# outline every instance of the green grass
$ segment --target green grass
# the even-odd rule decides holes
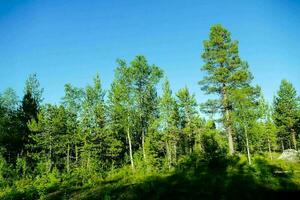
[[[291,163],[284,161],[280,161],[276,159],[270,160],[261,155],[255,156],[252,165],[248,165],[245,156],[234,157],[230,159],[226,158],[219,160],[206,161],[201,159],[196,155],[187,158],[175,169],[170,172],[166,172],[141,168],[133,171],[128,166],[112,171],[104,178],[94,182],[84,185],[79,185],[66,181],[60,180],[60,184],[52,186],[52,188],[46,188],[42,194],[34,185],[32,180],[22,183],[18,182],[18,187],[12,188],[6,188],[6,191],[2,190],[2,199],[108,199],[210,199],[289,199],[295,194],[299,195],[300,191],[300,163]]]

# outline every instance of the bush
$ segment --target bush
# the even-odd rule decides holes
[[[225,141],[224,140],[217,131],[213,130],[210,130],[208,131],[202,135],[202,145],[203,159],[213,166],[217,166],[226,160],[227,156],[227,146]]]

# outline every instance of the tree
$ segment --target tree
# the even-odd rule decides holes
[[[27,147],[31,146],[31,142],[35,142],[30,139],[30,136],[32,133],[29,129],[27,125],[31,120],[38,120],[38,114],[40,106],[41,106],[43,89],[41,88],[38,80],[36,76],[36,74],[31,74],[28,78],[25,83],[24,91],[24,95],[19,110],[19,117],[21,121],[20,128],[20,132],[22,132],[23,141],[22,142],[23,146],[22,150]],[[27,151],[30,150],[31,149],[27,149]]]
[[[108,135],[105,129],[106,122],[105,109],[106,111],[104,100],[105,93],[102,88],[100,77],[98,73],[94,79],[94,82],[92,86],[88,85],[85,90],[84,98],[82,104],[82,109],[80,127],[81,132],[80,134],[80,138],[83,144],[81,153],[81,157],[84,161],[84,166],[89,170],[91,167],[91,162],[99,161],[99,162],[103,161],[105,157],[104,155],[106,151],[106,140]]]
[[[222,136],[219,131],[215,128],[214,123],[214,122],[210,120],[205,123],[205,124],[203,128],[203,134],[201,134],[201,149],[204,160],[208,163],[211,168],[216,168],[223,167],[227,154],[228,149],[227,151],[226,145],[224,141],[227,141]]]
[[[119,65],[115,72],[115,77],[108,94],[108,126],[111,131],[123,144],[127,144],[129,148],[127,148],[129,156],[132,169],[135,167],[133,157],[133,146],[132,135],[134,124],[134,120],[135,114],[133,108],[133,97],[132,92],[130,72],[128,67],[126,66],[126,62],[122,60],[117,60],[118,65]]]
[[[37,75],[35,74],[30,74],[25,83],[24,94],[31,93],[32,98],[36,101],[37,105],[40,106],[43,100],[42,94],[43,94],[44,89],[40,87],[40,84],[37,78]]]
[[[49,162],[48,171],[50,172],[55,164],[57,167],[64,168],[69,172],[70,170],[70,150],[72,145],[71,140],[73,136],[73,128],[68,122],[68,118],[70,113],[62,106],[54,106],[47,103],[41,110],[38,116],[38,120],[32,120],[28,125],[30,131],[35,132],[31,136],[34,142],[31,146],[34,151],[32,152],[33,156],[36,160],[40,160],[42,156],[42,158],[46,158]]]
[[[22,145],[22,136],[20,133],[20,121],[18,115],[18,109],[19,103],[18,98],[14,90],[10,88],[8,88],[1,94],[0,95],[0,144],[1,150],[5,150],[3,156],[7,159],[8,163],[14,163],[18,154],[20,154],[21,151],[23,146]]]
[[[210,120],[213,120],[215,115],[220,109],[219,101],[215,99],[210,99],[208,100],[204,103],[200,104],[200,110],[204,113],[209,115]]]
[[[296,125],[299,120],[298,111],[299,113],[299,100],[297,96],[296,91],[292,84],[286,80],[282,80],[281,83],[279,90],[274,98],[274,111],[273,115],[274,121],[278,129],[278,137],[283,141],[293,144],[294,149],[297,149],[297,140]]]
[[[244,87],[240,89],[235,90],[232,94],[232,98],[234,107],[232,118],[234,119],[234,125],[242,132],[245,139],[246,149],[247,151],[248,163],[251,164],[250,141],[251,135],[249,136],[251,128],[254,126],[260,116],[260,110],[257,109],[259,105],[260,88],[258,87],[253,87],[249,85],[248,87]]]
[[[159,139],[163,140],[161,142],[165,144],[165,152],[166,158],[168,165],[168,167],[170,170],[172,165],[176,164],[177,154],[177,146],[180,138],[179,137],[179,113],[177,104],[175,100],[172,96],[172,90],[171,92],[169,81],[166,79],[163,85],[163,93],[160,99],[159,104],[159,124],[158,128],[162,137]]]
[[[79,163],[79,147],[81,146],[80,135],[80,131],[79,127],[80,121],[80,117],[82,110],[82,104],[84,96],[84,89],[75,87],[70,84],[66,84],[65,87],[65,94],[63,98],[62,99],[62,104],[67,111],[68,114],[67,119],[68,126],[73,127],[73,128],[69,130],[73,132],[68,135],[72,135],[72,136],[69,141],[73,144],[74,148],[73,150],[71,147],[71,152],[73,151],[75,155],[75,162],[77,166]]]
[[[154,115],[157,110],[157,98],[156,85],[160,80],[162,78],[163,74],[162,70],[158,67],[154,65],[150,66],[147,62],[146,58],[143,56],[136,56],[136,58],[131,62],[130,67],[130,74],[132,87],[132,91],[134,96],[134,105],[137,112],[139,116],[138,121],[138,131],[141,139],[143,156],[144,160],[146,159],[145,146],[145,138],[147,130],[149,126],[149,122]]]
[[[178,106],[179,106],[180,125],[181,131],[181,143],[183,153],[186,154],[187,152],[192,153],[195,142],[196,135],[199,127],[197,127],[197,120],[199,120],[198,114],[196,109],[198,105],[196,101],[195,96],[194,94],[191,95],[187,87],[181,89],[176,93]]]
[[[272,119],[272,109],[268,103],[265,100],[261,94],[261,96],[258,108],[257,108],[259,112],[260,118],[256,125],[252,131],[256,138],[255,139],[255,147],[261,151],[268,151],[269,153],[270,158],[272,159],[272,152],[276,147],[277,140],[276,133],[276,127],[273,120]]]
[[[15,92],[12,88],[8,88],[1,94],[0,92],[0,104],[2,107],[7,109],[11,111],[16,111],[19,103],[18,97]]]
[[[211,27],[210,32],[209,39],[204,41],[204,50],[202,57],[205,63],[202,69],[208,74],[198,83],[201,85],[201,89],[207,94],[216,94],[220,103],[221,113],[223,119],[223,123],[225,128],[227,132],[229,149],[230,154],[234,154],[233,134],[232,121],[231,117],[233,108],[233,104],[230,98],[233,91],[247,84],[251,81],[252,77],[249,71],[247,66],[241,59],[239,55],[238,46],[238,41],[232,41],[229,31],[220,25],[215,25]]]

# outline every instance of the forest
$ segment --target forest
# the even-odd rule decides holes
[[[114,78],[109,88],[103,89],[100,74],[96,74],[89,85],[83,88],[68,83],[64,85],[64,95],[58,104],[47,103],[43,101],[43,89],[36,74],[30,74],[25,83],[23,97],[19,99],[12,87],[0,92],[0,199],[163,199],[287,199],[300,192],[300,165],[298,148],[300,144],[300,99],[293,84],[287,80],[283,79],[272,102],[266,101],[260,85],[254,85],[250,66],[239,54],[238,41],[232,39],[229,31],[220,24],[211,26],[208,37],[199,48],[199,59],[203,59],[204,65],[199,67],[199,73],[205,76],[198,82],[199,88],[210,98],[205,102],[197,102],[195,95],[186,87],[173,92],[165,72],[157,65],[148,63],[145,56],[139,55],[129,62],[117,59]],[[297,156],[291,160],[279,159],[283,152],[296,152]]]

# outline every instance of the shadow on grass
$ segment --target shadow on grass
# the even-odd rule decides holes
[[[166,177],[156,176],[147,177],[143,182],[135,184],[117,184],[105,185],[95,190],[90,191],[85,195],[78,198],[81,199],[265,199],[269,198],[276,199],[288,199],[300,194],[299,186],[292,181],[293,173],[285,173],[279,174],[275,171],[284,171],[280,167],[273,165],[262,159],[257,159],[253,165],[249,166],[246,162],[242,162],[239,158],[222,159],[207,161],[198,159],[194,156],[190,156],[185,162],[181,163],[172,175]]]
[[[273,164],[262,158],[255,159],[253,165],[248,165],[245,159],[238,157],[233,157],[229,158],[223,157],[218,157],[208,160],[198,155],[194,154],[186,158],[178,164],[177,168],[171,174],[162,174],[162,172],[156,172],[156,176],[148,176],[142,173],[137,172],[133,174],[128,171],[120,176],[102,181],[97,184],[86,187],[76,187],[67,180],[68,185],[59,187],[59,189],[45,195],[43,199],[139,199],[185,199],[251,199],[295,199],[295,195],[300,196],[300,186],[294,182],[295,176],[292,170],[287,171],[277,164]],[[33,192],[29,191],[25,193],[16,192],[12,192],[4,198],[6,199],[39,199],[40,197],[35,189]],[[126,176],[131,174],[131,178]]]

